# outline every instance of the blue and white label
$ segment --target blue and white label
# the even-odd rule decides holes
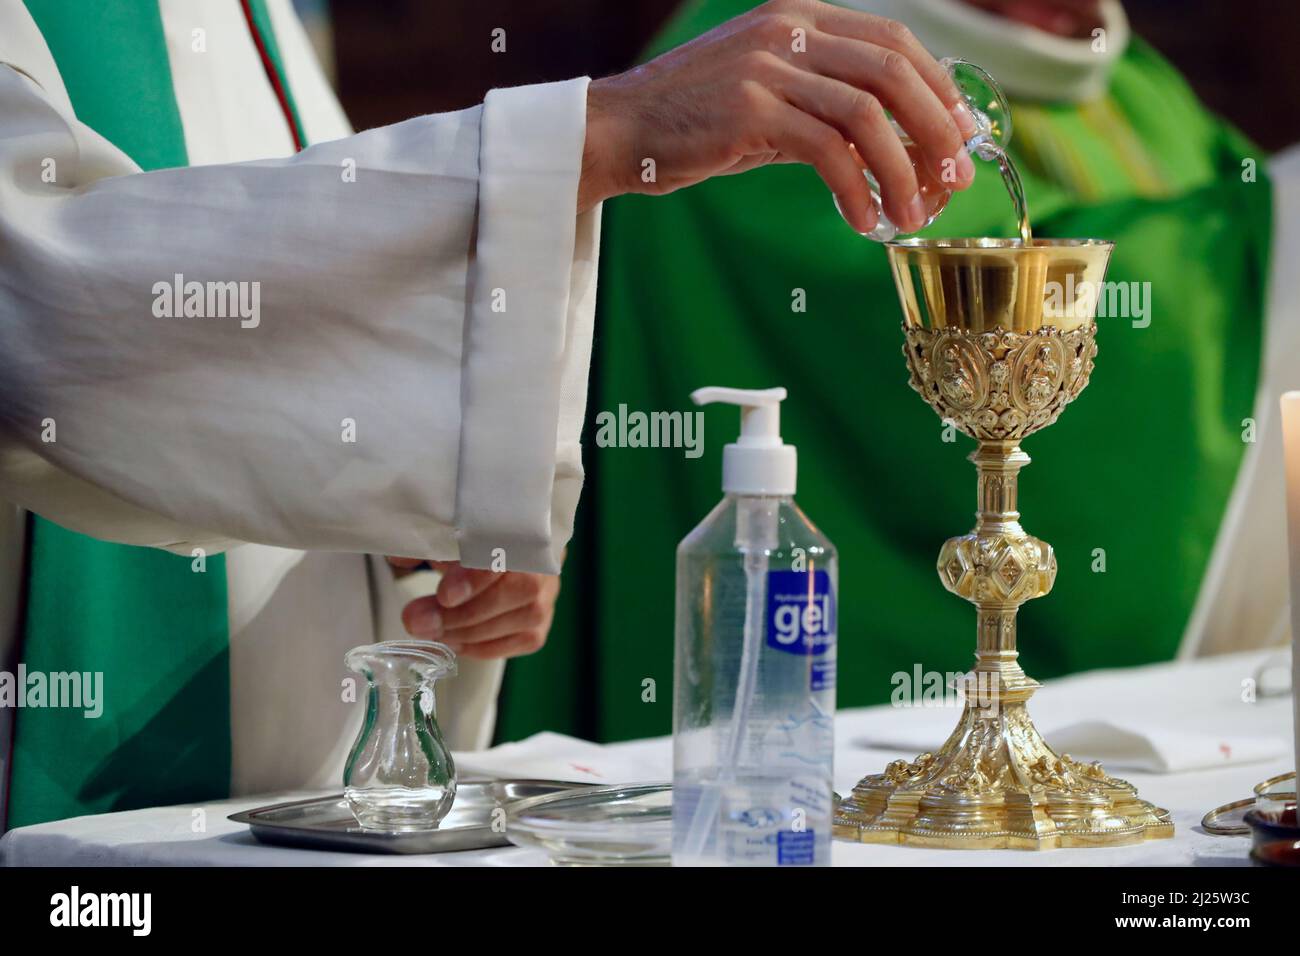
[[[811,661],[810,690],[815,691],[827,690],[836,687],[836,660],[815,660]]]
[[[829,574],[826,570],[818,569],[813,571],[795,571],[773,570],[768,572],[767,589],[767,643],[769,647],[787,653],[805,656],[821,656],[834,648],[836,608]]]
[[[782,831],[777,834],[777,866],[810,866],[816,863],[816,837],[812,829],[799,832]]]

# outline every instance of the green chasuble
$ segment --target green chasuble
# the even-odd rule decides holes
[[[31,517],[26,615],[19,656],[27,672],[102,674],[101,716],[86,718],[83,708],[28,707],[17,711],[7,819],[10,828],[77,815],[218,798],[228,795],[231,763],[227,601],[224,558],[210,555],[202,562],[156,550],[104,543]],[[111,3],[70,3],[65,0],[25,0],[59,67],[77,116],[148,170],[188,165],[157,0],[115,0]],[[276,69],[283,75],[263,2],[251,6]]]
[[[1023,173],[1034,231],[1042,237],[1099,237],[1116,242],[1107,279],[1149,289],[1148,320],[1100,318],[1096,369],[1090,385],[1057,424],[1023,443],[1033,462],[1021,474],[1019,501],[1027,530],[1054,545],[1061,569],[1054,590],[1021,611],[1020,646],[1026,672],[1042,679],[1085,668],[1139,664],[1172,657],[1188,619],[1243,452],[1243,420],[1253,413],[1268,265],[1271,199],[1261,152],[1202,108],[1173,67],[1136,39],[1114,68],[1107,95],[1082,105],[1014,103],[1013,154]],[[592,410],[693,411],[687,395],[698,386],[788,387],[781,432],[799,452],[798,503],[840,549],[839,705],[886,702],[895,672],[964,670],[973,660],[975,616],[968,603],[944,591],[934,568],[942,542],[971,528],[976,502],[970,440],[958,434],[945,441],[941,421],[907,386],[900,308],[883,247],[857,236],[841,220],[825,187],[810,168],[790,164],[713,180],[666,197],[622,197],[605,204]],[[721,448],[737,434],[735,411],[708,412],[704,456],[688,460],[680,450],[596,447],[589,417],[582,530],[572,547],[563,600],[582,600],[582,692],[595,698],[564,711],[553,695],[535,705],[554,726],[613,739],[670,733],[675,546],[720,498]],[[977,162],[977,177],[924,236],[1012,236],[1011,206],[995,167]],[[655,43],[655,52],[677,45],[754,5],[740,0],[709,0],[689,6]],[[502,714],[520,721],[523,709],[512,696]],[[1242,176],[1245,158],[1256,160],[1259,178]],[[807,311],[793,311],[799,289]]]

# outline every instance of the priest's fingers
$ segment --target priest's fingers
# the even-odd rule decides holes
[[[877,180],[889,218],[909,233],[924,227],[927,215],[919,190],[915,169],[895,130],[890,123],[881,102],[871,94],[842,82],[786,66],[784,75],[777,83],[790,104],[832,126],[846,139],[853,142],[858,153]]]
[[[442,571],[442,575],[436,594],[439,603],[445,608],[451,609],[464,605],[488,590],[494,588],[513,575],[508,572],[466,568],[455,562],[446,563],[434,562],[435,569]]]
[[[481,623],[448,631],[441,640],[459,655],[474,657],[514,656],[538,650],[544,645],[554,609],[541,603],[531,603]],[[506,646],[513,648],[513,653],[503,654],[499,651]],[[503,645],[503,639],[512,639],[509,645]]]
[[[973,181],[975,173],[973,164],[965,149],[963,137],[954,118],[909,59],[897,51],[828,34],[817,33],[808,38],[810,57],[806,62],[815,71],[862,91],[872,91],[920,148],[929,164],[932,178],[953,188],[965,188]],[[803,65],[804,58],[794,57],[791,62],[796,66]]]
[[[834,194],[847,221],[859,233],[868,233],[875,227],[877,219],[867,183],[844,138],[834,127],[787,103],[771,97],[772,102],[761,110],[764,134],[772,147],[784,155],[812,166]]]
[[[967,105],[947,71],[924,47],[903,23],[879,16],[843,8],[826,3],[814,2],[811,6],[812,19],[817,28],[822,31],[884,47],[902,54],[934,93],[952,117],[963,137],[968,138],[976,133],[976,125]]]
[[[546,639],[546,632],[530,629],[495,640],[483,643],[467,645],[457,652],[460,656],[476,659],[510,658],[534,653],[543,647]]]
[[[483,597],[509,576],[507,572],[495,572],[488,570],[466,569],[454,562],[436,562],[435,567],[443,573],[436,594],[413,599],[402,610],[403,625],[410,634],[437,640],[445,628],[445,617],[449,611],[479,604]]]
[[[450,596],[444,595],[440,586],[438,594],[419,598],[408,603],[402,612],[403,625],[415,636],[444,640],[465,629],[519,609],[534,605],[550,613],[559,590],[559,579],[555,576],[516,572],[492,572],[454,568],[447,576],[466,575],[477,590],[468,598],[451,603],[452,597],[459,598],[459,590]]]
[[[443,610],[444,634],[448,637],[454,637],[458,630],[464,630],[494,618],[522,608],[539,608],[549,616],[559,591],[559,576],[517,572],[506,572],[498,576],[502,579],[498,585],[461,605]]]

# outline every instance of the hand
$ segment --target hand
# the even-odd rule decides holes
[[[411,600],[402,610],[402,621],[408,633],[417,638],[440,641],[461,656],[481,659],[518,656],[535,652],[544,645],[553,616],[560,585],[558,576],[509,571],[498,572],[464,568],[458,562],[436,561],[424,562],[419,559],[388,557],[393,567],[412,569],[427,563],[443,575],[435,594]]]
[[[663,194],[717,175],[735,173],[778,161],[810,163],[836,196],[851,227],[864,234],[877,224],[867,184],[850,147],[852,143],[880,185],[886,214],[905,232],[921,228],[926,217],[912,160],[886,114],[887,109],[917,145],[922,174],[957,190],[969,186],[975,171],[962,143],[975,132],[974,118],[946,72],[901,23],[812,0],[773,0],[638,68],[590,83],[587,131],[578,201],[580,212],[613,195],[631,192]],[[646,159],[654,162],[654,181],[645,182]]]

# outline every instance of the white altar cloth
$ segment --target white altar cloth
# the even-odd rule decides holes
[[[1222,766],[1168,773],[1107,768],[1136,785],[1143,797],[1173,812],[1176,836],[1131,847],[1034,851],[936,850],[835,842],[832,861],[837,866],[997,865],[1002,866],[1183,866],[1247,865],[1248,838],[1212,836],[1199,828],[1203,813],[1218,805],[1250,796],[1255,783],[1291,768],[1292,704],[1290,696],[1249,701],[1249,684],[1269,654],[1254,652],[1122,670],[1097,671],[1052,681],[1036,694],[1030,706],[1036,723],[1051,742],[1052,731],[1105,715],[1111,723],[1133,730],[1177,735],[1183,742],[1199,739],[1222,755]],[[225,819],[232,812],[312,795],[280,793],[203,804],[203,832],[195,832],[196,805],[100,814],[21,828],[0,837],[0,865],[147,865],[530,866],[547,862],[539,852],[511,847],[423,856],[389,856],[290,849],[260,845],[244,826]],[[456,755],[462,773],[561,778],[610,783],[669,779],[671,772],[671,739],[666,737],[600,745],[547,733],[483,752]],[[898,709],[887,705],[842,711],[836,721],[835,781],[838,792],[847,793],[862,774],[881,770],[889,760],[916,755],[898,746],[928,738],[936,748],[955,724],[957,712],[949,708]],[[1246,751],[1247,763],[1229,742],[1258,742]],[[1078,749],[1072,756],[1089,760],[1096,755]],[[1258,760],[1259,752],[1281,751],[1271,758]]]

